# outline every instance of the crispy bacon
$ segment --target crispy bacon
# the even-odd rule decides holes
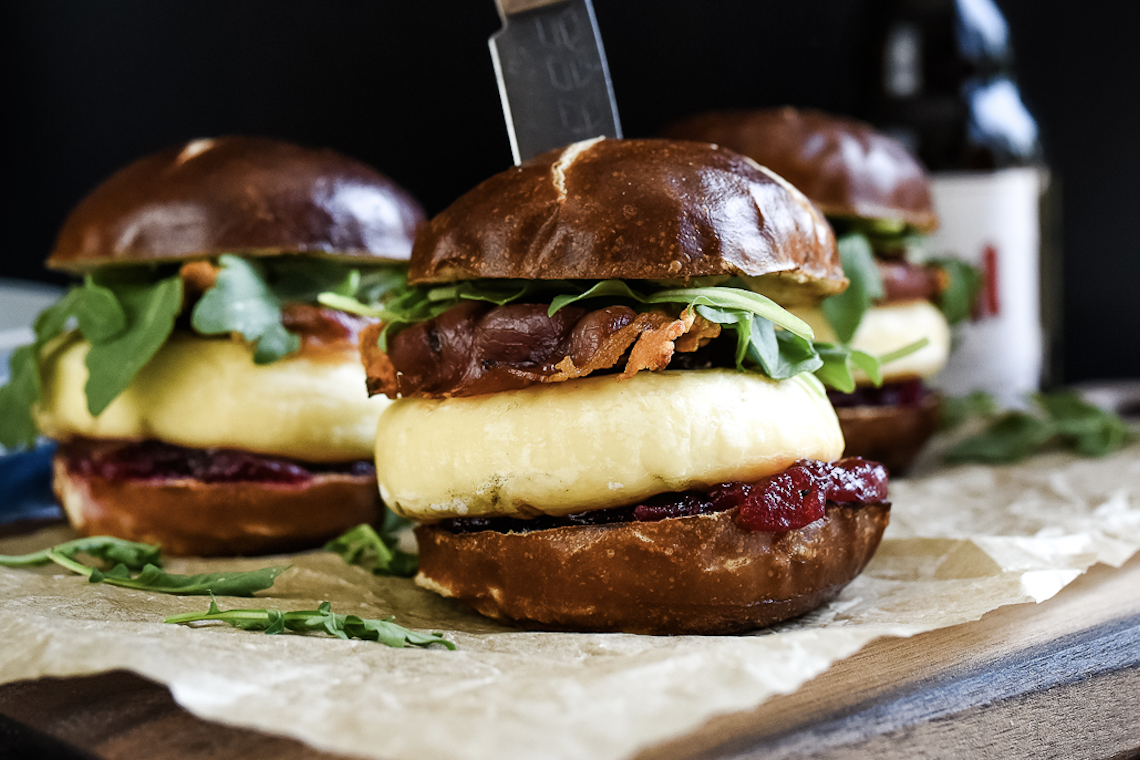
[[[948,278],[941,268],[934,266],[928,266],[911,263],[901,259],[889,259],[877,258],[877,262],[884,286],[884,296],[878,303],[888,303],[912,300],[935,300],[948,285]]]
[[[302,340],[301,353],[329,351],[341,351],[356,347],[359,333],[367,326],[375,322],[375,320],[320,306],[302,303],[288,303],[282,309],[282,325],[288,330],[300,336]]]
[[[718,335],[720,327],[689,311],[676,318],[660,310],[639,314],[624,306],[613,306],[588,312],[580,307],[567,307],[548,317],[545,304],[515,304],[497,307],[474,301],[458,305],[435,319],[406,328],[390,339],[387,354],[375,346],[380,327],[366,328],[361,334],[361,348],[370,394],[440,398],[475,395],[573,379],[613,367],[628,355],[621,378],[632,377],[637,371],[664,369],[676,351],[693,352]]]

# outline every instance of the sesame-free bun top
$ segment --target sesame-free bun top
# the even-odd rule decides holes
[[[49,267],[80,272],[108,264],[128,264],[208,258],[224,253],[252,256],[303,254],[346,260],[406,261],[415,232],[425,219],[421,207],[407,192],[371,167],[331,150],[310,148],[262,137],[231,136],[197,140],[149,155],[125,167],[95,188],[67,217],[47,263]]]
[[[787,107],[774,109],[707,112],[672,125],[663,132],[666,137],[709,142],[738,151],[777,172],[803,192],[828,216],[862,218],[904,223],[923,233],[938,227],[925,168],[900,142],[859,121],[815,111]]]
[[[409,282],[436,283],[479,278],[660,280],[685,284],[695,278],[739,275],[754,279],[762,292],[789,290],[814,299],[841,291],[846,285],[830,228],[818,210],[787,182],[744,156],[718,146],[680,141],[594,139],[549,152],[493,176],[459,198],[425,227],[416,241],[410,263]]]

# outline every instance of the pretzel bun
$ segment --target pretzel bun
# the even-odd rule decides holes
[[[411,283],[436,283],[478,278],[654,280],[687,283],[695,278],[741,276],[754,280],[754,288],[782,302],[807,302],[842,291],[847,284],[834,248],[834,237],[825,219],[804,196],[779,177],[741,155],[712,145],[671,141],[597,139],[550,152],[493,176],[465,194],[430,222],[417,238],[408,273]]]
[[[663,134],[670,138],[710,142],[743,154],[777,172],[807,196],[828,216],[864,218],[904,223],[921,232],[931,232],[938,223],[924,166],[898,141],[857,120],[818,112],[787,107],[778,109],[722,111],[701,114],[668,127]]]
[[[939,427],[941,402],[937,394],[929,393],[918,406],[868,405],[836,408],[836,412],[845,441],[844,456],[860,456],[882,462],[892,474],[904,473]]]
[[[418,584],[467,604],[486,616],[542,629],[612,631],[648,634],[726,634],[750,630],[799,615],[832,599],[864,568],[879,544],[889,518],[889,506],[882,503],[856,507],[827,504],[826,517],[797,530],[780,533],[750,532],[736,526],[735,511],[643,522],[565,527],[521,533],[477,532],[457,535],[435,525],[415,528],[420,552]]]
[[[407,261],[412,238],[425,217],[417,202],[394,182],[369,166],[327,149],[314,149],[263,137],[231,136],[197,140],[149,155],[116,172],[82,200],[65,220],[47,264],[51,268],[81,272],[109,264],[173,261],[212,257],[222,253],[250,256],[301,254],[337,259]]]
[[[294,485],[253,482],[209,483],[191,479],[146,480],[114,479],[82,474],[68,467],[66,457],[57,451],[53,463],[53,489],[72,526],[84,535],[109,535],[140,542],[160,544],[166,554],[188,556],[249,555],[288,551],[316,546],[361,523],[375,521],[381,512],[373,475],[316,474],[308,484]]]
[[[194,262],[182,268],[184,306],[173,333],[97,418],[88,413],[85,343],[65,335],[44,351],[44,397],[33,412],[41,430],[68,445],[76,441],[112,446],[123,443],[179,445],[178,462],[207,462],[205,467],[128,478],[117,471],[95,475],[68,466],[61,454],[55,464],[55,492],[77,530],[158,543],[170,554],[247,554],[309,547],[380,514],[375,476],[317,466],[312,477],[288,484],[238,475],[216,483],[209,474],[221,449],[292,458],[300,467],[327,461],[348,467],[369,459],[374,426],[385,403],[368,400],[353,327],[336,324],[328,343],[309,350],[307,333],[299,353],[271,364],[257,365],[252,345],[237,339],[189,334],[189,307],[213,283],[213,260],[225,253],[243,257],[308,256],[356,264],[405,264],[424,214],[417,202],[391,180],[370,167],[331,150],[310,148],[264,137],[232,136],[194,141],[149,155],[123,168],[94,189],[66,218],[47,265],[79,275],[111,267]],[[285,304],[318,311],[315,304]]]

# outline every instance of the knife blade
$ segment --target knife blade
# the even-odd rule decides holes
[[[609,71],[591,0],[495,0],[504,26],[488,40],[495,70],[515,164],[546,151],[581,140],[601,136],[621,138],[621,129]]]

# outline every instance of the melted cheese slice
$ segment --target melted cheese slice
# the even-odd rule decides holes
[[[951,336],[950,328],[941,312],[930,301],[916,300],[872,307],[865,314],[851,342],[852,347],[875,356],[881,356],[925,338],[929,341],[928,345],[902,358],[882,365],[884,381],[931,377],[945,365],[949,356]],[[816,340],[827,342],[838,342],[836,335],[819,309],[790,309],[793,313],[809,324],[815,332]],[[856,372],[856,382],[861,385],[872,384],[864,373]]]
[[[343,356],[291,357],[266,365],[254,365],[250,346],[227,338],[212,339],[175,334],[136,376],[128,388],[96,418],[88,413],[84,388],[88,375],[84,361],[90,344],[72,335],[50,345],[44,355],[44,395],[34,415],[42,433],[61,440],[76,437],[139,439],[153,438],[184,446],[200,448],[235,448],[317,462],[370,459],[377,421],[389,399],[367,397],[364,371],[354,351],[345,351]]]
[[[453,516],[566,514],[628,504],[659,493],[699,489],[734,480],[753,481],[788,468],[797,458],[836,459],[845,447],[835,414],[818,380],[807,374],[779,383],[755,374],[724,370],[640,372],[628,381],[606,376],[466,398],[396,400],[381,417],[377,435],[377,475],[386,505],[403,515],[426,523]]]

